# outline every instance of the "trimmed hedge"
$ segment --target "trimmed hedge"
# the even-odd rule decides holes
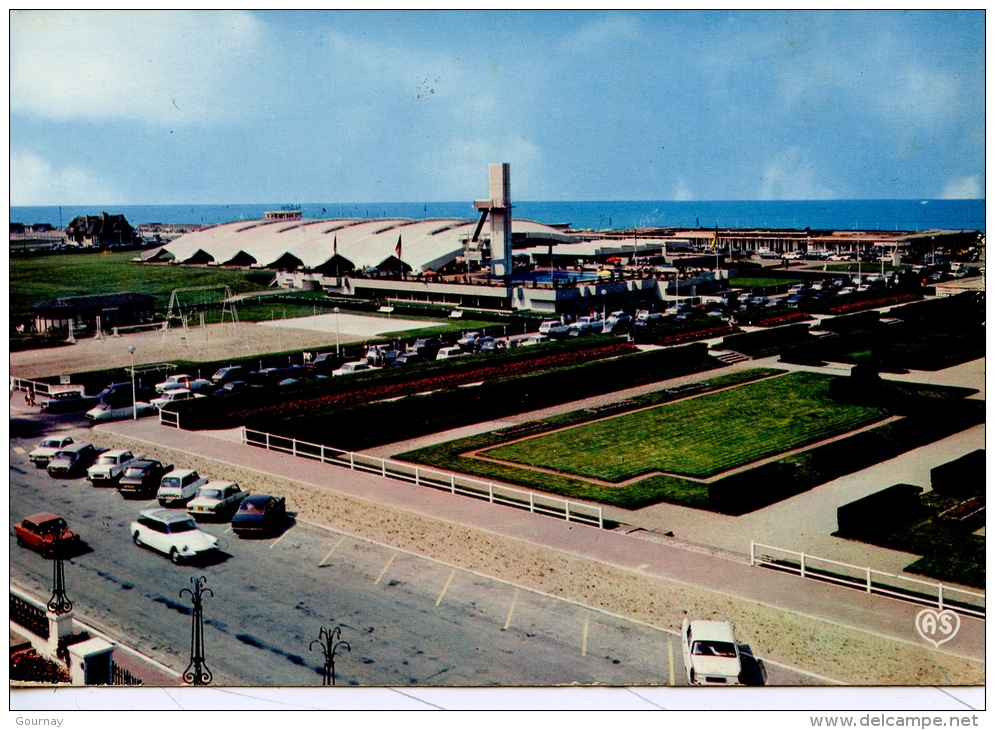
[[[922,517],[925,511],[920,499],[923,489],[915,485],[903,484],[896,484],[837,508],[838,535],[859,537],[876,535],[883,536],[908,524]]]
[[[965,497],[984,492],[985,482],[985,449],[979,449],[954,460],[933,468],[930,473],[931,486],[934,491],[942,494],[959,497]]]
[[[732,334],[725,337],[722,342],[722,347],[739,352],[754,355],[758,353],[780,348],[786,344],[797,342],[808,336],[809,328],[808,323],[798,323],[785,326],[762,330]]]
[[[635,354],[550,370],[529,375],[491,380],[468,387],[447,388],[433,393],[336,409],[309,417],[295,417],[279,421],[249,418],[245,423],[247,427],[347,450],[359,450],[504,416],[559,404],[582,398],[721,366],[719,362],[709,357],[704,343]]]

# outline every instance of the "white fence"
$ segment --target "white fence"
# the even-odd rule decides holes
[[[793,573],[801,577],[843,585],[869,593],[880,594],[907,601],[936,607],[940,610],[947,609],[978,618],[985,619],[985,595],[945,585],[888,573],[767,545],[751,541],[750,564]]]
[[[10,382],[11,392],[15,391],[24,391],[33,390],[36,395],[45,395],[49,396],[59,392],[70,391],[84,391],[83,386],[78,384],[53,384],[21,378],[11,377]]]
[[[326,446],[249,429],[242,428],[242,440],[245,444],[358,470],[377,474],[381,476],[410,482],[416,485],[439,489],[455,494],[473,497],[493,503],[523,509],[533,513],[556,517],[568,521],[604,528],[603,508],[525,491],[474,479],[453,473],[442,472],[418,466],[336,449]]]

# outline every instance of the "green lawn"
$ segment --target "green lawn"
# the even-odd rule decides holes
[[[264,289],[274,273],[260,270],[245,271],[225,270],[217,268],[139,264],[130,262],[138,253],[134,251],[10,258],[10,313],[13,318],[30,314],[32,305],[61,297],[133,292],[156,296],[158,308],[165,309],[172,291],[177,288],[212,285],[229,285],[234,294]],[[185,294],[185,305],[205,301],[218,301],[223,290],[211,292]]]
[[[733,388],[488,449],[485,455],[521,464],[552,469],[566,474],[617,482],[655,470],[701,478],[836,435],[845,433],[883,418],[885,413],[877,408],[848,405],[834,401],[829,395],[830,376],[800,372]]]

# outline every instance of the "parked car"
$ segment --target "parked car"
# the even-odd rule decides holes
[[[29,516],[13,526],[16,541],[19,546],[29,548],[45,554],[52,554],[61,548],[71,549],[80,544],[80,538],[78,534],[70,530],[64,519],[50,512],[40,512]]]
[[[140,417],[151,415],[157,412],[156,406],[143,402],[139,402],[135,404],[115,405],[103,402],[86,412],[87,419],[94,423],[125,419],[135,416]]]
[[[685,618],[682,624],[681,637],[687,680],[690,685],[742,685],[742,663],[739,645],[736,639],[733,626],[730,622],[709,620],[692,620]]]
[[[418,338],[407,350],[417,353],[423,360],[433,360],[443,345],[442,341],[438,337]]]
[[[235,481],[210,481],[199,489],[195,497],[187,506],[188,512],[197,520],[219,519],[235,510],[245,497],[249,496],[249,491],[242,489]]]
[[[134,385],[130,382],[108,384],[96,397],[99,401],[115,407],[133,404],[133,394],[135,400],[142,402],[147,402],[156,396],[155,390],[138,384]]]
[[[152,509],[141,512],[138,518],[129,525],[134,543],[138,546],[146,546],[169,556],[174,564],[217,549],[217,538],[198,529],[195,522],[185,511],[168,509]]]
[[[389,367],[397,367],[422,362],[421,358],[415,353],[411,352],[407,352],[400,355],[392,361],[390,363]]]
[[[28,455],[29,460],[38,468],[45,468],[56,452],[74,443],[74,439],[69,436],[56,436],[43,439]]]
[[[118,481],[117,490],[125,498],[147,498],[157,493],[162,477],[173,469],[173,465],[163,465],[159,460],[142,459],[131,462],[126,468]]]
[[[464,336],[459,339],[456,344],[462,349],[465,350],[470,351],[474,349],[478,339],[482,336],[480,332],[467,332]]]
[[[87,471],[87,478],[94,486],[113,485],[120,479],[127,467],[139,459],[144,458],[144,454],[136,457],[131,450],[123,449],[107,450],[99,455],[94,463]]]
[[[548,320],[542,322],[539,327],[539,333],[546,335],[552,338],[562,338],[568,336],[570,330],[570,326],[557,320]]]
[[[318,353],[307,366],[310,370],[321,373],[326,373],[338,367],[341,363],[343,359],[341,355],[329,352],[329,353]]]
[[[546,343],[550,341],[549,337],[543,334],[533,334],[512,339],[509,343],[509,347],[523,347]]]
[[[52,394],[40,402],[40,408],[43,412],[52,414],[77,412],[86,410],[96,404],[99,400],[94,396],[84,396],[82,391],[71,390],[73,391],[64,391]]]
[[[253,385],[246,381],[240,380],[235,381],[229,381],[211,391],[211,395],[216,396],[230,395],[235,394],[244,393],[256,388],[261,388],[262,386]]]
[[[50,460],[46,469],[52,478],[71,478],[83,476],[96,459],[99,451],[90,443],[86,442],[77,442],[60,449]]]
[[[251,535],[264,535],[274,532],[285,524],[287,515],[285,498],[261,494],[249,496],[242,500],[238,510],[232,517],[231,522],[232,529],[238,536]]]
[[[379,369],[373,367],[366,361],[355,361],[345,363],[339,368],[331,372],[332,376],[341,376],[370,371]]]
[[[165,380],[159,383],[155,384],[154,388],[157,393],[162,393],[168,390],[179,388],[189,388],[190,382],[194,379],[191,375],[183,373],[184,374],[176,374],[168,376]]]
[[[212,382],[216,385],[221,385],[228,382],[239,380],[244,380],[250,371],[242,366],[228,366],[221,368],[215,372],[211,378]]]
[[[185,506],[196,494],[199,488],[209,481],[207,476],[201,476],[196,470],[188,469],[171,471],[162,477],[157,493],[157,498],[161,506]]]
[[[459,346],[454,346],[452,347],[443,347],[438,352],[436,358],[438,360],[448,359],[467,355],[469,353]]]
[[[157,411],[161,411],[164,407],[184,400],[188,400],[196,397],[193,392],[182,387],[181,389],[167,390],[158,398],[152,399],[151,404]]]

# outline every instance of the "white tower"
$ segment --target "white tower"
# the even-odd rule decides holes
[[[482,213],[472,240],[476,241],[487,215],[491,216],[491,275],[495,277],[511,276],[512,268],[512,208],[510,192],[510,163],[491,163],[489,167],[489,199],[474,201],[474,207]]]

